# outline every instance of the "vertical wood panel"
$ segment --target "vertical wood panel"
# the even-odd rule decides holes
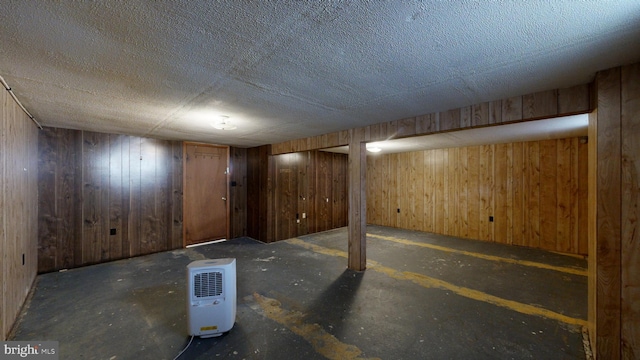
[[[37,221],[38,195],[38,148],[37,129],[32,122],[22,111],[6,91],[2,91],[0,99],[0,284],[2,291],[0,298],[0,340],[5,340],[24,303],[36,275],[38,262],[36,254],[38,249],[37,238],[38,225]]]
[[[556,90],[551,90],[525,95],[523,98],[523,118],[530,119],[549,117],[557,116],[558,110],[558,98]]]
[[[592,350],[594,354],[598,354],[597,320],[598,310],[597,308],[598,304],[597,300],[598,294],[597,280],[598,274],[597,270],[598,264],[597,260],[598,256],[597,239],[597,197],[598,183],[597,179],[598,163],[598,149],[597,145],[598,139],[598,100],[594,99],[595,110],[589,114],[588,137],[589,135],[588,150],[588,178],[591,179],[588,184],[588,205],[587,214],[588,218],[587,222],[588,226],[588,263],[588,307],[587,311],[589,338]],[[595,94],[596,99],[599,96]]]
[[[398,123],[397,136],[400,137],[404,137],[411,136],[416,134],[416,118],[414,117],[410,117],[412,118],[407,118],[399,120]]]
[[[332,173],[333,167],[331,154],[324,152],[317,152],[316,185],[317,196],[316,199],[316,232],[329,230],[331,227],[331,205],[332,191],[331,187],[332,183]]]
[[[549,250],[556,250],[555,237],[557,233],[557,209],[556,205],[557,197],[557,182],[556,178],[557,174],[557,167],[556,163],[557,151],[556,141],[552,140],[549,140],[540,142],[540,232],[540,247]],[[551,181],[546,180],[551,178]]]
[[[8,102],[9,94],[3,91],[0,95],[0,269],[2,273],[0,275],[0,288],[4,291],[0,295],[0,302],[2,309],[0,312],[0,340],[5,341],[10,325],[8,324],[13,322],[17,314],[13,314],[5,310],[7,299],[7,295],[5,295],[4,290],[8,288],[7,284],[8,280],[5,275],[8,271],[4,259],[7,245],[6,233],[5,229],[6,225],[6,213],[8,209],[5,199],[6,165],[8,151],[7,150],[5,130],[9,124],[8,108],[10,105]]]
[[[333,147],[338,146],[340,145],[339,134],[338,132],[333,132],[328,134],[328,144],[327,142],[328,147]]]
[[[634,357],[640,357],[640,232],[638,228],[638,222],[640,215],[640,144],[638,140],[640,133],[640,63],[631,66],[623,67],[621,71],[621,125],[622,129],[621,136],[621,206],[621,267],[622,271],[621,286],[621,312],[620,316],[622,321],[621,336],[622,357],[630,359]]]
[[[494,216],[493,207],[493,200],[494,196],[493,189],[493,145],[480,145],[479,162],[480,199],[479,197],[480,207],[479,234],[479,240],[494,241],[493,232],[493,222],[489,222],[489,217]]]
[[[425,134],[435,132],[439,130],[438,125],[435,114],[427,114],[416,117],[416,130],[418,133]]]
[[[568,88],[560,89],[558,91],[558,114],[568,114],[585,113],[589,111],[590,107],[590,98],[589,83]]]
[[[388,179],[389,189],[388,193],[389,205],[389,226],[394,227],[398,227],[398,221],[399,215],[397,211],[399,208],[399,201],[398,197],[399,191],[399,186],[398,179],[399,171],[398,154],[391,154],[389,157],[389,172]]]
[[[232,147],[230,149],[230,185],[229,183],[231,205],[230,206],[230,238],[236,238],[246,235],[247,219],[246,202],[247,204],[247,188],[246,184],[247,178],[247,149]]]
[[[247,235],[260,241],[269,242],[268,225],[270,214],[269,202],[272,192],[269,179],[270,174],[268,165],[274,161],[269,157],[270,147],[269,145],[258,147],[247,149]],[[314,196],[310,192],[309,197]]]
[[[525,245],[524,237],[525,238],[524,228],[527,221],[524,215],[524,210],[525,206],[524,195],[526,189],[524,186],[524,180],[526,173],[524,158],[524,142],[513,143],[512,150],[512,191],[513,195],[512,218],[511,232],[512,234],[512,244],[523,246]]]
[[[349,143],[350,136],[348,130],[343,130],[338,133],[339,135],[339,144],[342,145],[348,145]]]
[[[480,171],[479,166],[480,146],[472,146],[467,149],[468,163],[468,179],[469,185],[468,198],[469,196],[468,205],[468,211],[469,225],[468,236],[473,239],[480,239],[480,189],[481,184],[480,181]]]
[[[440,114],[439,122],[441,131],[456,129],[460,128],[460,109],[454,109],[438,113]]]
[[[513,187],[514,183],[513,176],[513,144],[509,143],[507,146],[507,180],[507,196],[506,213],[507,233],[506,244],[513,244],[513,215],[514,211],[513,206],[514,201],[513,199],[514,195],[514,191]]]
[[[369,196],[367,202],[367,218],[369,222],[376,224],[381,224],[382,220],[380,215],[380,211],[382,207],[381,202],[381,191],[377,191],[379,181],[381,172],[374,171],[380,167],[378,163],[382,156],[367,156],[367,175],[368,173],[366,192]]]
[[[458,194],[459,220],[458,224],[459,232],[459,236],[467,238],[469,237],[469,203],[468,162],[468,147],[459,148],[459,153],[457,165],[459,185],[458,186]]]
[[[495,196],[494,237],[494,241],[505,244],[509,243],[507,234],[510,229],[508,227],[507,209],[508,203],[508,188],[509,180],[507,173],[509,165],[508,163],[507,144],[495,144]]]
[[[156,164],[156,147],[151,139],[141,138],[140,167],[140,181],[141,187],[140,210],[140,234],[139,243],[140,255],[150,253],[158,246],[159,228],[159,218],[156,209],[156,185],[157,181]]]
[[[509,98],[502,101],[502,122],[509,122],[521,120],[523,117],[523,99],[520,95],[516,97]]]
[[[141,211],[142,195],[141,190],[142,184],[141,161],[141,138],[137,137],[131,137],[129,143],[129,169],[130,179],[129,196],[130,202],[128,227],[129,249],[130,256],[137,256],[141,254],[140,243],[141,245]]]
[[[395,213],[392,218],[394,227],[403,227],[405,223],[404,218],[406,212],[407,214],[407,209],[402,207],[405,205],[406,197],[402,194],[406,193],[405,171],[406,163],[402,161],[404,154],[400,153],[391,155],[390,166],[392,170],[391,178],[395,188],[395,192],[391,198],[394,203]]]
[[[386,124],[386,132],[385,139],[392,139],[397,137],[398,127],[398,120],[394,120],[389,122]]]
[[[109,138],[109,180],[108,193],[109,201],[108,205],[109,217],[109,229],[116,229],[116,234],[109,233],[109,259],[119,259],[123,257],[122,245],[123,239],[123,223],[125,205],[123,202],[123,182],[127,182],[123,175],[123,147],[126,137],[122,135],[111,135]]]
[[[434,203],[435,207],[434,208],[435,213],[434,222],[434,232],[439,233],[444,233],[445,211],[445,182],[444,175],[445,171],[444,160],[444,152],[443,148],[434,150],[434,164],[433,171],[435,192]]]
[[[424,185],[424,210],[425,208],[424,217],[425,221],[423,227],[424,231],[435,232],[435,197],[436,189],[434,173],[435,160],[434,158],[435,150],[428,150],[424,152],[425,180]]]
[[[309,195],[310,189],[313,185],[313,181],[309,176],[311,167],[310,166],[312,152],[308,151],[299,153],[298,174],[297,210],[299,221],[297,225],[297,236],[308,234],[310,233],[309,218]]]
[[[536,248],[540,246],[540,183],[541,179],[540,174],[540,147],[539,142],[529,142],[527,149],[528,161],[527,188],[528,190],[526,203],[529,204],[526,213],[526,218],[529,222],[526,232],[527,232],[526,246],[532,247]]]
[[[444,204],[446,217],[445,222],[445,232],[457,236],[457,217],[458,219],[457,208],[458,201],[457,192],[456,169],[457,148],[452,148],[448,149],[445,149],[445,193],[446,199]]]
[[[109,191],[110,193],[109,176],[110,171],[109,164],[110,143],[109,134],[96,134],[96,138],[98,139],[96,156],[99,166],[96,178],[96,184],[99,195],[95,197],[97,211],[96,215],[99,223],[96,235],[99,242],[96,246],[96,258],[90,260],[93,262],[101,262],[110,258],[109,223]],[[87,164],[83,164],[86,168]]]
[[[392,200],[392,197],[395,193],[395,183],[393,179],[395,179],[395,170],[392,169],[392,165],[391,156],[386,156],[383,165],[384,172],[382,178],[382,184],[387,184],[390,186],[382,186],[384,196],[383,197],[383,201],[386,206],[385,206],[383,214],[385,221],[386,226],[394,226],[395,222],[395,199]]]
[[[489,105],[488,101],[483,103],[477,104],[472,106],[473,115],[472,118],[472,126],[483,126],[489,124]]]
[[[598,73],[596,77],[598,110],[597,111],[597,129],[593,137],[597,137],[595,153],[597,173],[595,181],[595,197],[591,206],[595,206],[595,217],[590,220],[595,222],[595,253],[589,253],[595,260],[595,264],[590,264],[590,271],[594,269],[597,285],[595,292],[595,319],[589,319],[597,325],[594,344],[597,358],[607,358],[616,359],[621,358],[621,320],[620,316],[621,272],[621,246],[620,242],[621,228],[621,136],[621,69],[617,68]]]
[[[502,101],[500,100],[496,100],[498,101],[493,101],[489,102],[489,124],[498,124],[502,123]]]
[[[578,212],[578,254],[588,255],[589,251],[588,244],[589,223],[588,208],[583,205],[588,203],[589,185],[591,177],[589,175],[589,155],[588,144],[583,144],[579,141],[578,150]]]
[[[580,254],[580,207],[579,205],[581,200],[580,189],[580,147],[580,138],[574,138],[570,140],[570,176],[569,180],[571,197],[570,202],[570,208],[569,231],[571,252]],[[584,180],[588,180],[586,176]]]
[[[385,186],[382,184],[389,184],[389,176],[390,172],[389,167],[389,156],[375,155],[379,158],[375,162],[376,167],[375,167],[378,181],[377,184],[381,187],[373,188],[379,193],[379,199],[378,203],[380,207],[376,211],[378,212],[380,220],[379,224],[386,226],[390,226],[389,219],[389,214],[391,206],[389,202],[389,190],[390,186]]]
[[[379,124],[375,124],[367,126],[368,132],[369,135],[367,140],[370,141],[377,141],[382,139],[384,138],[380,135],[381,125],[381,124],[377,123]]]
[[[61,157],[58,151],[58,147],[57,134],[55,130],[46,128],[42,137],[40,136],[38,145],[39,151],[45,154],[49,154],[49,158],[39,157],[38,168],[38,184],[39,202],[38,206],[40,219],[38,232],[39,236],[38,251],[40,255],[38,259],[38,268],[50,271],[56,268],[57,258],[57,250],[61,243],[59,228],[61,224],[56,213],[56,197],[59,183],[57,171]],[[4,181],[4,175],[1,180]],[[54,184],[53,188],[50,187]]]
[[[522,246],[530,246],[531,228],[531,221],[530,217],[531,207],[531,178],[530,143],[526,141],[523,145],[523,204],[527,204],[522,209],[524,221],[523,230]]]
[[[555,250],[565,252],[571,252],[576,253],[572,228],[572,212],[574,201],[577,197],[577,182],[575,186],[571,179],[578,180],[572,170],[572,139],[562,139],[557,141],[556,164],[556,221]]]
[[[157,180],[156,191],[156,215],[160,218],[158,232],[160,234],[158,246],[152,252],[171,250],[171,244],[173,233],[172,229],[173,219],[173,208],[172,204],[173,196],[172,192],[173,188],[172,181],[172,169],[173,155],[171,141],[155,141],[157,147],[156,150],[159,155],[156,159],[156,176]],[[227,160],[228,158],[228,148],[227,150]],[[228,167],[228,159],[227,161],[227,169]]]
[[[472,126],[472,114],[473,110],[471,106],[467,106],[460,109],[460,127],[463,128],[468,128]]]
[[[38,133],[40,132],[37,127],[23,116],[23,138],[22,148],[24,152],[23,161],[27,171],[23,173],[23,183],[19,186],[23,187],[24,205],[22,217],[23,235],[20,240],[22,243],[21,250],[25,257],[22,268],[22,272],[20,277],[22,282],[22,291],[17,292],[17,301],[18,309],[22,308],[21,300],[27,297],[35,280],[35,276],[37,273],[37,242],[38,216],[37,212],[38,204],[37,192],[38,170]],[[4,291],[10,291],[6,287]]]
[[[326,148],[330,146],[329,139],[329,133],[320,135],[320,143],[322,148]]]
[[[120,227],[115,229],[121,235],[121,257],[126,258],[130,256],[131,246],[131,239],[128,235],[130,226],[131,196],[131,176],[130,174],[131,168],[130,164],[131,160],[131,136],[120,137],[121,151],[121,195],[120,202],[122,206]],[[182,246],[182,233],[180,233],[180,246]]]
[[[416,152],[412,154],[412,172],[413,170],[412,179],[412,183],[414,186],[414,193],[413,197],[414,205],[412,214],[413,230],[424,231],[425,223],[425,203],[424,199],[425,179],[424,152]]]
[[[171,145],[172,149],[172,220],[170,225],[172,230],[170,246],[173,249],[181,248],[183,245],[183,240],[182,236],[183,232],[183,170],[182,164],[183,160],[183,143],[178,141],[173,141]],[[243,191],[236,195],[239,199],[235,201],[242,203],[245,211],[247,207],[246,194],[246,186]],[[243,220],[246,227],[246,211]],[[126,156],[122,160],[127,161]],[[129,168],[128,162],[125,168]],[[244,169],[246,175],[246,163]],[[242,164],[235,168],[242,167]],[[239,173],[236,170],[235,174]],[[244,201],[242,197],[244,195]]]
[[[409,228],[413,230],[418,230],[419,226],[418,219],[422,216],[417,212],[418,206],[417,196],[419,192],[418,189],[422,187],[422,179],[419,179],[417,175],[418,171],[416,165],[416,152],[412,153],[406,153],[409,165],[408,168],[409,171],[408,176],[408,209],[407,217],[409,224]]]
[[[348,204],[347,181],[348,161],[348,157],[342,154],[333,154],[332,162],[333,166],[332,175],[333,173],[332,192],[333,203],[332,214],[332,220],[331,229],[335,228],[347,226],[347,221],[348,213],[347,215]]]
[[[404,189],[403,200],[401,206],[402,210],[401,217],[403,222],[400,227],[409,229],[413,229],[415,224],[412,221],[415,214],[412,214],[414,207],[413,197],[415,193],[415,184],[411,183],[413,176],[413,165],[411,153],[400,154],[400,162],[402,164],[402,182]]]
[[[356,130],[350,130],[348,169],[349,173],[348,178],[349,197],[348,244],[348,268],[357,271],[363,271],[366,267],[366,227],[367,223],[366,214],[366,146],[363,142],[363,134]]]
[[[410,161],[409,153],[400,153],[395,156],[398,172],[397,180],[398,190],[398,204],[397,208],[401,210],[398,214],[398,220],[397,227],[411,229],[410,220],[410,213],[411,209],[410,202],[411,202],[410,195],[412,190],[412,186],[410,183],[410,169],[411,165]]]
[[[108,232],[108,213],[104,210],[108,209],[108,185],[109,159],[108,152],[109,140],[108,135],[94,132],[84,132],[83,139],[83,168],[84,180],[82,197],[83,201],[82,264],[91,264],[100,262],[103,258],[108,258],[108,251],[109,245],[107,236]]]
[[[69,268],[83,265],[82,251],[83,253],[83,228],[84,224],[83,211],[83,191],[84,187],[83,178],[84,167],[82,162],[84,149],[84,136],[82,131],[65,130],[57,129],[63,133],[58,139],[62,141],[59,144],[59,148],[64,158],[61,163],[61,166],[72,168],[74,171],[64,172],[63,189],[56,199],[58,210],[57,216],[60,217],[62,222],[69,225],[63,228],[61,237],[65,236],[70,237],[69,245],[73,248],[65,247],[58,248],[58,251],[69,251],[68,255],[59,253],[57,257],[70,258],[74,260],[62,265],[57,265],[55,270],[62,268]],[[69,210],[64,210],[67,206]],[[68,138],[68,141],[63,140]]]
[[[275,180],[277,185],[276,189],[275,198],[276,211],[275,216],[276,220],[275,235],[275,239],[287,239],[296,236],[296,219],[295,215],[297,202],[297,167],[293,159],[296,154],[285,154],[274,157],[276,167]]]

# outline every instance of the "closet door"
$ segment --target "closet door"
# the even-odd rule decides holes
[[[218,146],[206,144],[190,143],[185,143],[184,160],[184,218],[183,216],[185,246],[213,240],[226,238],[228,231],[228,185],[227,176],[229,147],[223,146]]]

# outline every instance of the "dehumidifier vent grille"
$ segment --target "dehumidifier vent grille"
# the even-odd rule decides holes
[[[199,273],[194,275],[194,295],[199,298],[203,297],[220,296],[223,291],[222,282],[223,274],[220,272],[209,272],[207,273]]]

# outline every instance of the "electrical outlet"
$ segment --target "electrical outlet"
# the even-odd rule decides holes
[[[400,208],[398,208],[397,211],[397,213],[400,213]]]
[[[116,235],[117,233],[117,232],[116,228],[111,228],[110,231],[110,235]]]
[[[494,222],[494,217],[493,216],[489,216],[489,222]]]

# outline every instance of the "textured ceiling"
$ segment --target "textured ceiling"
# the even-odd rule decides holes
[[[45,1],[3,0],[0,5],[0,72],[26,107],[42,125],[173,139],[201,141],[247,147],[299,138],[423,114],[511,96],[592,82],[596,71],[640,61],[640,1],[304,1],[292,0],[270,1]],[[238,128],[232,131],[217,130],[209,125],[218,115],[227,115]]]

